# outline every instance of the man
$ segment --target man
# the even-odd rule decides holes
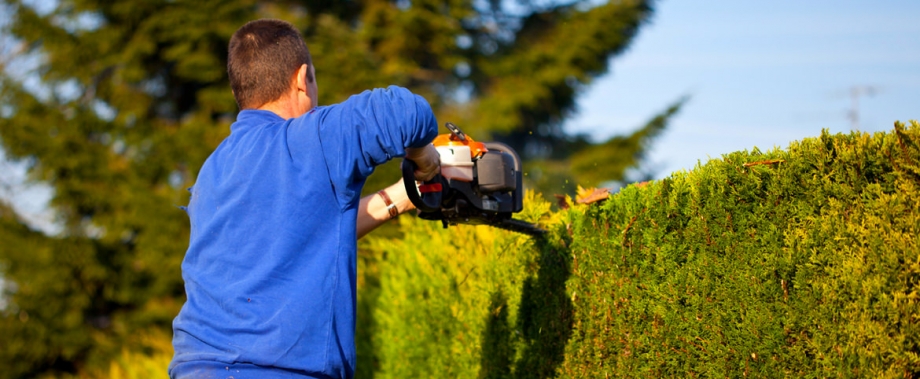
[[[318,107],[315,73],[307,47],[294,26],[274,19],[249,22],[236,32],[229,43],[228,70],[232,90],[241,110],[231,132],[201,167],[187,210],[191,224],[190,244],[181,268],[188,300],[174,321],[174,357],[168,370],[172,378],[352,378],[355,369],[356,239],[412,206],[400,182],[364,199],[359,199],[365,179],[377,165],[402,155],[418,164],[417,178],[428,179],[438,171],[438,154],[429,143],[437,134],[437,123],[426,100],[399,87],[364,92],[336,105]]]

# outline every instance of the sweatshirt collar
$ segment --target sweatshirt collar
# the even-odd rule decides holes
[[[285,120],[283,118],[273,112],[265,110],[255,109],[247,109],[239,112],[237,119],[238,122],[244,121],[248,124],[256,124],[283,121]]]

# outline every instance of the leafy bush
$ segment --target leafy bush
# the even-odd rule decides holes
[[[405,235],[399,240],[374,239],[365,248],[379,253],[376,263],[379,275],[372,314],[374,332],[370,339],[375,357],[359,357],[358,374],[369,376],[366,371],[375,370],[378,377],[429,377],[433,375],[452,377],[476,377],[481,367],[493,377],[501,377],[510,372],[516,354],[520,355],[522,340],[513,336],[517,313],[534,281],[533,277],[539,269],[540,253],[531,240],[483,226],[464,226],[445,229],[438,223],[403,217],[400,221]],[[548,203],[530,204],[526,217],[532,220],[549,211]],[[557,348],[560,358],[565,339],[560,339]],[[375,359],[380,366],[366,367]],[[367,289],[365,285],[360,292],[363,297]],[[359,329],[368,324],[365,319]],[[530,193],[527,201],[534,201]],[[484,347],[481,341],[490,341]]]
[[[738,152],[648,185],[627,187],[603,203],[550,213],[548,204],[528,197],[526,220],[539,220],[552,231],[545,239],[535,240],[482,226],[443,229],[436,223],[406,218],[402,219],[403,240],[378,239],[367,242],[376,272],[369,322],[373,325],[364,344],[373,346],[373,358],[359,357],[359,374],[378,377],[672,377],[914,377],[920,375],[920,313],[917,288],[920,276],[920,124],[913,122],[887,133],[828,134],[793,143],[785,150]]]
[[[104,369],[94,369],[79,375],[78,379],[139,379],[168,378],[167,368],[173,356],[173,350],[170,336],[159,332],[152,332],[139,336],[137,345],[123,347],[121,354]]]

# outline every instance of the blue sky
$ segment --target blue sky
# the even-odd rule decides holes
[[[610,73],[598,79],[579,100],[580,114],[566,123],[567,131],[586,132],[598,139],[631,132],[684,94],[692,97],[650,149],[649,164],[658,179],[677,171],[692,169],[697,163],[739,150],[785,148],[792,141],[819,135],[822,129],[847,133],[855,126],[848,113],[854,108],[858,109],[858,129],[867,132],[892,130],[894,121],[920,120],[920,0],[839,1],[818,0],[792,1],[665,0],[658,3],[652,22],[641,29],[630,50],[612,60]],[[854,107],[852,92],[858,91],[858,106]]]

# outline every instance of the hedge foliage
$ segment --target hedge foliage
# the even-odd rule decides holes
[[[425,377],[500,378],[601,377],[920,377],[920,312],[917,287],[920,279],[920,124],[913,122],[883,133],[824,134],[792,144],[784,150],[737,152],[644,186],[629,186],[604,202],[551,213],[548,204],[529,196],[525,219],[540,222],[552,231],[541,241],[482,226],[441,229],[438,223],[402,218],[403,239],[369,239],[363,246],[366,280],[362,282],[359,376],[383,378]]]

